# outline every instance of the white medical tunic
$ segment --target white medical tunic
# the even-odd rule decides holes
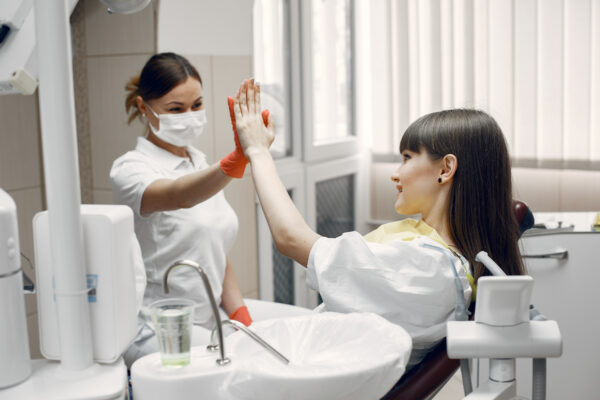
[[[461,284],[465,302],[469,304],[472,291],[467,278],[468,261],[450,252],[439,235],[422,221],[405,220],[383,226],[363,238],[358,232],[346,233],[337,238],[321,238],[315,242],[310,252],[307,268],[307,285],[319,292],[323,300],[320,311],[348,312],[373,312],[406,329],[413,339],[413,350],[408,368],[421,361],[428,351],[446,335],[446,321],[454,319],[457,296],[454,268]]]
[[[184,259],[194,261],[204,268],[208,276],[217,304],[220,304],[226,264],[226,255],[233,245],[238,229],[238,220],[234,211],[226,200],[222,191],[191,208],[157,212],[143,217],[140,213],[142,196],[147,187],[157,179],[176,179],[182,176],[208,167],[205,155],[194,147],[186,147],[193,161],[177,156],[140,137],[135,150],[126,153],[114,162],[110,173],[114,203],[128,205],[134,210],[135,232],[140,243],[147,276],[147,285],[144,295],[144,305],[143,312],[147,314],[147,306],[155,300],[166,297],[162,286],[164,273],[168,267],[176,261]],[[170,292],[168,297],[185,297],[196,301],[198,305],[194,312],[194,323],[210,328],[215,325],[207,295],[198,273],[192,269],[185,267],[173,270],[170,274],[168,281]]]

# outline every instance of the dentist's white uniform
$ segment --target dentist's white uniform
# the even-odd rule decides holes
[[[318,308],[322,311],[347,312],[373,312],[406,329],[413,339],[413,350],[407,369],[421,361],[428,351],[445,336],[447,321],[453,319],[457,298],[454,268],[459,278],[467,305],[470,301],[472,291],[467,277],[468,261],[450,252],[437,232],[423,222],[410,219],[384,225],[364,237],[356,232],[346,233],[337,238],[321,238],[312,246],[307,267],[307,284],[319,292],[324,303]],[[427,248],[425,244],[437,249]]]
[[[114,203],[129,205],[134,212],[135,232],[141,247],[147,278],[140,323],[140,332],[135,342],[140,342],[152,335],[151,327],[149,315],[147,306],[154,301],[165,297],[162,284],[165,271],[173,263],[182,259],[192,260],[205,268],[217,304],[221,303],[222,287],[226,265],[226,256],[233,245],[238,231],[238,220],[235,212],[226,200],[222,191],[208,199],[190,208],[158,212],[145,216],[141,215],[140,209],[143,193],[150,184],[158,179],[175,179],[208,167],[205,155],[193,146],[186,147],[192,160],[177,156],[155,145],[143,137],[139,137],[136,148],[115,160],[110,173]],[[210,329],[214,326],[214,320],[205,288],[197,272],[190,268],[182,268],[173,271],[169,276],[169,297],[183,297],[193,299],[198,305],[194,311],[194,323]],[[151,352],[152,348],[140,349],[140,353]]]

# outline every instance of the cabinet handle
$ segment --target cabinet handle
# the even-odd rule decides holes
[[[568,250],[563,250],[559,251],[550,253],[534,254],[523,254],[522,257],[525,258],[548,259],[548,258],[557,259],[567,259],[568,257]]]

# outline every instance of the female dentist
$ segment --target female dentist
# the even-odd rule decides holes
[[[114,203],[129,205],[134,212],[135,232],[140,243],[147,276],[147,284],[142,312],[148,322],[147,306],[163,296],[162,279],[167,268],[179,259],[193,260],[205,268],[216,299],[229,317],[248,325],[253,322],[243,300],[232,266],[227,255],[233,244],[238,230],[238,218],[221,191],[232,179],[242,177],[247,161],[239,147],[219,162],[209,165],[204,154],[192,146],[192,141],[202,133],[207,121],[205,112],[202,80],[196,69],[182,56],[172,53],[162,53],[151,56],[138,76],[132,78],[126,87],[128,93],[125,103],[130,122],[139,116],[148,123],[147,136],[138,138],[136,148],[115,160],[110,173]],[[215,325],[207,294],[195,271],[183,268],[172,273],[169,278],[170,295],[193,299],[198,305],[194,312],[194,324],[211,329]],[[159,350],[151,324],[141,322],[138,337],[123,356],[128,366],[139,357]]]
[[[430,114],[420,118],[409,127],[402,138],[400,148],[402,162],[391,178],[398,191],[394,209],[401,214],[421,214],[421,220],[407,219],[383,225],[364,237],[356,232],[348,232],[336,238],[324,238],[311,230],[293,204],[278,176],[268,148],[273,138],[272,124],[265,129],[260,120],[260,87],[251,80],[247,87],[242,83],[235,101],[234,108],[240,143],[250,163],[257,193],[276,245],[280,252],[307,267],[307,281],[310,287],[319,291],[323,300],[322,310],[338,312],[374,312],[405,328],[413,338],[413,350],[407,369],[419,363],[429,350],[445,336],[445,322],[453,317],[457,302],[456,275],[460,282],[465,300],[470,301],[473,286],[479,277],[487,274],[486,269],[474,259],[477,252],[484,250],[509,274],[523,274],[523,268],[517,244],[518,227],[512,208],[510,163],[504,137],[497,123],[484,112],[472,110],[451,110]]]

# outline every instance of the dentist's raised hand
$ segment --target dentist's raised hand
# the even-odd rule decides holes
[[[242,83],[234,102],[234,112],[236,125],[240,144],[246,156],[251,160],[252,154],[267,151],[274,139],[274,126],[272,116],[268,114],[266,125],[264,119],[265,115],[261,111],[260,86],[252,79]]]

